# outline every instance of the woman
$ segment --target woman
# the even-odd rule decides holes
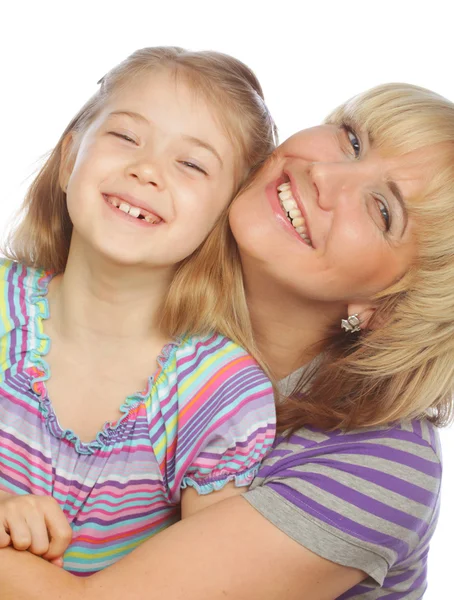
[[[285,142],[233,204],[229,219],[241,256],[247,299],[257,346],[286,395],[295,389],[294,399],[279,402],[281,430],[292,434],[282,437],[264,464],[249,492],[216,504],[182,521],[147,542],[119,563],[83,581],[26,553],[2,550],[0,565],[0,599],[64,598],[149,600],[160,598],[195,600],[224,598],[249,599],[421,598],[426,587],[427,549],[437,518],[441,469],[436,425],[444,423],[450,415],[454,357],[452,269],[454,256],[454,105],[427,91],[402,84],[373,89],[338,108],[323,126],[300,132]],[[219,259],[209,245],[199,256],[202,264]],[[224,240],[222,222],[211,238]],[[301,365],[308,365],[294,378],[285,377]]]

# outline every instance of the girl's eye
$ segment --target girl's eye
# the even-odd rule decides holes
[[[189,168],[200,172],[205,175],[207,175],[207,172],[203,169],[197,165],[191,162],[187,161],[180,161],[180,165],[181,164]]]
[[[389,231],[391,224],[391,218],[389,210],[386,204],[380,198],[376,198],[377,205],[380,212],[381,217],[385,225],[385,231]]]
[[[360,139],[352,128],[348,126],[344,125],[345,130],[350,143],[353,150],[354,156],[355,158],[359,158],[361,153],[361,146]]]
[[[113,131],[110,131],[109,134],[119,138],[123,139],[128,142],[132,143],[136,145],[137,144],[136,140],[133,139],[129,136],[125,134]]]

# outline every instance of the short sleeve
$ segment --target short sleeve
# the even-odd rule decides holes
[[[436,435],[431,424],[418,422],[400,427],[358,431],[342,434],[323,434],[310,429],[305,429],[278,444],[263,465],[250,491],[245,494],[245,499],[266,518],[294,540],[320,556],[337,563],[362,570],[367,573],[375,585],[381,586],[391,568],[405,565],[410,568],[425,559],[427,546],[434,529],[438,510],[441,470],[439,455],[433,443]]]
[[[216,335],[208,339],[194,340],[180,348],[176,358],[175,394],[178,399],[178,409],[176,433],[170,444],[173,448],[166,461],[166,474],[172,502],[179,502],[181,489],[191,486],[200,494],[206,494],[224,487],[227,482],[233,481],[238,486],[248,486],[256,475],[261,462],[271,449],[275,438],[276,419],[273,388],[270,382],[253,358],[237,345],[222,336]]]

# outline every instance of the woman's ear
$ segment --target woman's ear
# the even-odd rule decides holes
[[[76,152],[74,140],[74,133],[70,132],[64,138],[61,145],[61,157],[59,173],[59,181],[61,189],[66,193],[67,188],[74,164],[76,155]]]
[[[370,328],[371,321],[376,309],[373,305],[364,303],[352,303],[348,305],[348,316],[357,315],[360,322],[360,329],[364,331]]]

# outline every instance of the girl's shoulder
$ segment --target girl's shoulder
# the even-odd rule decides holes
[[[203,387],[208,379],[219,378],[225,381],[230,379],[249,375],[259,378],[266,385],[270,385],[268,379],[259,366],[255,359],[243,348],[228,338],[218,333],[211,333],[204,335],[195,335],[187,336],[180,340],[176,347],[172,364],[167,366],[174,369],[180,381],[184,379],[191,381],[191,388],[198,381]]]
[[[0,338],[18,328],[22,328],[31,320],[39,317],[46,318],[48,314],[47,299],[46,299],[48,283],[52,274],[43,270],[29,267],[8,259],[0,258]]]

